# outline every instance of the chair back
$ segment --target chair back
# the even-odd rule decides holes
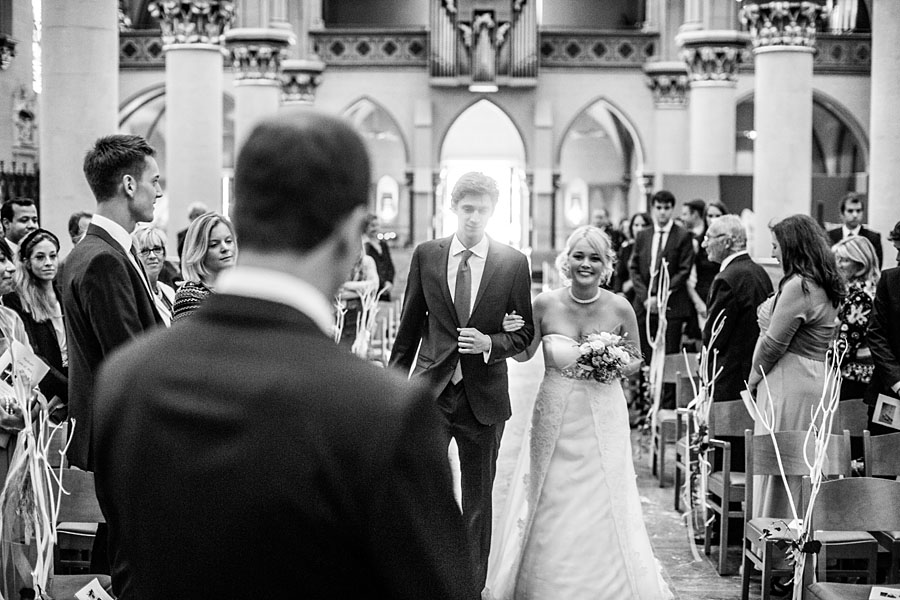
[[[851,400],[845,400],[838,403],[835,419],[835,426],[838,431],[849,430],[851,437],[861,437],[868,426],[868,406],[864,401],[855,399]]]
[[[741,399],[734,400],[713,402],[710,407],[709,418],[709,430],[711,438],[729,437],[740,437],[744,435],[745,430],[753,430],[755,422]]]
[[[753,515],[753,484],[754,476],[764,475],[781,477],[781,471],[772,438],[769,434],[755,435],[748,429],[745,433],[745,466],[746,480],[745,495],[746,507],[745,514],[748,519]],[[783,431],[774,433],[780,455],[784,474],[788,476],[809,476],[809,468],[806,462],[806,451],[808,447],[810,460],[813,456],[815,439],[811,434],[807,443],[807,431]],[[843,434],[828,434],[828,451],[822,466],[822,473],[826,476],[850,476],[852,471],[851,466],[851,445],[849,432],[844,430]]]
[[[900,477],[900,432],[872,437],[867,429],[863,434],[865,473],[865,477],[885,476]]]
[[[828,531],[900,531],[900,488],[900,482],[892,480],[866,477],[852,477],[822,482],[812,512],[811,526],[814,532],[818,525],[827,526]],[[808,498],[810,482],[807,477],[804,481],[804,492]]]
[[[63,451],[69,436],[69,427],[68,423],[64,423],[53,435],[47,458],[50,467],[57,469],[61,466],[66,467],[65,455]],[[46,430],[41,432],[43,440],[46,443],[50,431]]]
[[[74,469],[63,469],[61,479],[63,488],[68,494],[64,493],[60,495],[60,502],[58,522],[84,523],[104,523],[105,519],[96,496],[93,473]],[[55,494],[57,485],[54,479],[52,486]]]
[[[675,381],[676,391],[676,408],[686,408],[688,405],[695,397],[691,376],[682,374],[679,372]],[[696,382],[696,377],[694,379]]]
[[[699,369],[699,360],[696,353],[687,353],[687,363],[683,354],[667,354],[664,361],[663,378],[663,383],[676,383],[679,376],[689,374],[695,376]]]

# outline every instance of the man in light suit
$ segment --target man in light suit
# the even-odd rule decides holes
[[[721,264],[720,271],[712,281],[707,303],[709,316],[703,331],[703,345],[715,354],[715,368],[721,370],[715,381],[713,401],[739,400],[752,365],[752,356],[759,334],[756,312],[758,307],[773,291],[772,282],[764,268],[754,262],[746,250],[746,232],[740,218],[735,215],[724,215],[712,221],[702,242],[710,261]],[[742,471],[744,462],[744,437],[729,437],[732,447],[732,467]],[[714,345],[711,340],[713,326],[720,317],[724,319]],[[710,354],[710,369],[712,369],[712,354]]]
[[[860,235],[868,239],[874,246],[880,268],[883,263],[883,252],[880,234],[863,226],[862,221],[865,208],[863,195],[851,192],[842,199],[840,207],[842,226],[828,231],[828,235],[832,245],[848,237]]]
[[[217,280],[217,290],[189,320],[143,338],[112,356],[99,376],[95,406],[96,489],[100,504],[109,525],[114,593],[123,600],[168,598],[219,599],[250,595],[277,598],[373,598],[467,600],[478,596],[470,576],[463,520],[453,497],[452,478],[438,415],[431,398],[394,373],[377,368],[338,347],[333,340],[334,312],[330,302],[359,256],[371,172],[364,142],[347,122],[311,111],[280,114],[258,124],[244,143],[235,168],[234,226],[242,247],[238,265]]]
[[[658,281],[664,260],[667,264],[670,281],[669,290],[670,294],[666,311],[667,325],[665,333],[665,354],[680,354],[683,329],[692,313],[693,306],[687,290],[687,285],[694,259],[693,239],[691,233],[673,222],[672,215],[675,203],[674,194],[662,189],[653,195],[651,202],[651,215],[655,226],[644,229],[636,238],[634,250],[629,263],[629,270],[635,293],[633,305],[640,325],[641,346],[645,359],[649,362],[651,355],[648,337],[656,333],[658,321]],[[675,384],[664,384],[661,408],[675,409]],[[645,328],[646,316],[650,312],[650,333]]]
[[[511,416],[506,359],[526,349],[534,335],[530,294],[531,278],[527,260],[521,253],[486,236],[485,229],[499,197],[495,180],[473,171],[460,177],[451,194],[451,208],[459,220],[455,235],[421,244],[413,251],[402,315],[390,363],[407,374],[415,363],[413,379],[425,384],[442,413],[447,436],[457,440],[461,469],[462,507],[467,529],[476,583],[480,588],[485,581],[492,526],[492,489],[499,445],[505,421]],[[507,334],[502,328],[503,315],[514,311],[524,318],[524,328]]]
[[[137,222],[152,221],[155,201],[162,195],[154,149],[140,136],[114,135],[98,139],[84,159],[84,173],[97,202],[97,208],[82,240],[67,257],[61,279],[62,308],[65,319],[68,360],[68,415],[74,422],[73,436],[67,455],[70,464],[93,472],[95,465],[91,444],[93,433],[93,389],[96,374],[102,361],[115,349],[161,324],[162,320],[156,309],[148,279],[133,247],[130,234]],[[101,524],[95,537],[91,573],[109,573],[106,550],[106,527]]]

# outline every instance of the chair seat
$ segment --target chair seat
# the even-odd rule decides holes
[[[75,593],[79,591],[87,585],[96,577],[101,586],[107,591],[111,591],[111,580],[109,575],[81,574],[77,575],[55,575],[49,580],[48,591],[51,597],[55,600],[75,600]]]
[[[742,472],[730,472],[730,479],[731,487],[745,487],[746,483],[746,475]],[[717,489],[722,489],[724,485],[724,476],[722,471],[717,471],[709,474],[709,480],[711,484],[713,483],[717,484]]]
[[[810,600],[867,600],[873,586],[868,585],[818,582],[808,587]],[[877,586],[892,589],[900,589],[900,585],[897,584]]]
[[[789,519],[782,519],[758,517],[750,520],[747,525],[757,537],[762,537],[764,531],[769,531],[769,540],[789,540],[786,524]],[[815,539],[827,544],[844,544],[874,542],[874,537],[866,531],[823,531],[817,530],[813,533]],[[775,527],[780,528],[778,532]]]
[[[60,533],[64,533],[74,535],[95,536],[97,529],[97,523],[60,522],[57,527],[57,531]]]

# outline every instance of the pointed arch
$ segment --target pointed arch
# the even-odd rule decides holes
[[[560,136],[554,158],[554,171],[559,169],[564,144],[569,134],[580,118],[591,108],[599,104],[609,112],[617,124],[630,140],[632,144],[632,150],[635,155],[635,162],[631,172],[640,173],[644,172],[645,158],[644,145],[637,128],[631,120],[623,110],[604,96],[599,96],[586,103],[573,116]]]
[[[360,132],[365,136],[367,131],[364,122],[375,114],[382,115],[386,122],[377,123],[372,133],[376,135],[381,134],[391,135],[391,129],[402,147],[404,165],[409,165],[410,159],[410,150],[406,135],[399,123],[391,111],[380,102],[368,95],[362,95],[351,102],[339,113],[349,119]]]
[[[439,151],[443,148],[446,141],[447,136],[462,115],[466,113],[475,106],[483,102],[489,104],[501,112],[515,129],[522,144],[524,153],[523,164],[528,164],[529,149],[528,146],[528,137],[524,135],[522,129],[506,108],[499,103],[491,99],[484,97],[476,97],[463,106],[448,122],[447,126],[442,133],[437,147]]]

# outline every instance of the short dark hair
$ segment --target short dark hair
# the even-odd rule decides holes
[[[80,234],[79,224],[82,218],[91,218],[93,214],[86,211],[79,211],[72,214],[69,218],[67,227],[70,237],[76,237]]]
[[[83,166],[85,177],[97,201],[103,201],[114,197],[123,176],[127,174],[138,179],[144,171],[146,158],[155,156],[156,152],[143,137],[136,135],[119,135],[100,137],[85,155]]]
[[[4,238],[0,238],[0,254],[8,261],[13,261],[14,257],[13,253],[6,239]]]
[[[487,194],[490,198],[493,205],[497,204],[499,196],[499,191],[496,181],[491,177],[479,172],[469,172],[462,175],[456,183],[451,193],[451,205],[455,206],[464,196],[471,195],[481,196]]]
[[[233,213],[235,229],[243,249],[256,248],[263,250],[285,249],[305,252],[319,246],[354,209],[367,203],[370,183],[370,163],[364,141],[346,120],[314,111],[301,110],[283,113],[263,121],[249,134],[237,158],[234,177],[235,197]]]
[[[865,196],[862,194],[854,192],[848,192],[842,199],[840,205],[840,213],[844,213],[847,204],[852,203],[857,203],[861,204],[863,209],[865,209]]]
[[[29,206],[35,206],[35,202],[31,198],[19,197],[21,198],[16,198],[5,201],[0,208],[0,220],[7,220],[12,221],[15,213],[14,206],[20,206],[24,207]]]
[[[689,210],[689,211],[703,218],[705,212],[706,206],[706,202],[701,199],[694,199],[684,204]]]
[[[650,203],[651,207],[655,204],[660,203],[658,204],[669,205],[674,206],[676,202],[675,196],[670,192],[666,190],[661,190],[652,195]]]

